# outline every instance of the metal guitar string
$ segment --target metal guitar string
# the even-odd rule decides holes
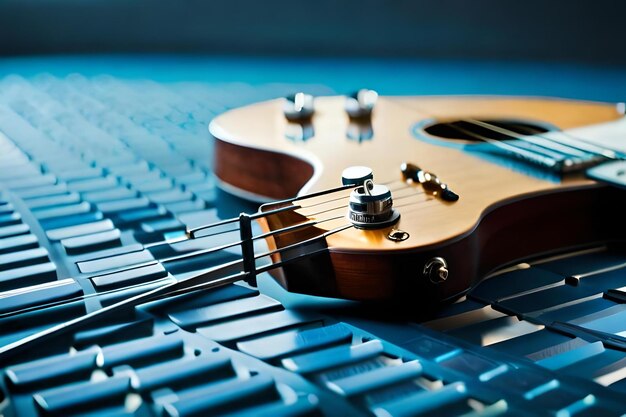
[[[50,307],[67,304],[75,302],[117,293],[130,289],[139,288],[143,287],[147,284],[153,284],[161,282],[173,281],[176,279],[172,276],[166,276],[166,277],[145,283],[145,282],[91,294],[87,294],[80,296],[58,301],[25,308],[7,313],[0,314],[0,319],[31,311],[41,310]],[[216,246],[178,255],[153,260],[137,264],[124,268],[115,271],[116,273],[128,271],[160,263],[164,264],[166,263],[188,259],[220,251],[232,247],[241,245],[244,242],[240,240],[228,244]],[[327,222],[341,219],[346,217],[342,215],[320,220],[312,221],[308,221],[276,230],[252,237],[252,240],[258,240],[267,238],[276,235],[310,227]],[[268,256],[271,254],[265,253],[255,255],[255,260]],[[285,247],[275,253],[279,253],[282,250],[286,251],[293,248]],[[195,239],[203,239],[208,236],[203,236]],[[243,262],[238,260],[237,263]]]
[[[243,262],[243,259],[222,264],[201,273],[180,280],[176,279],[171,282],[148,291],[131,297],[66,322],[51,327],[4,346],[0,348],[0,359],[4,360],[37,343],[42,343],[49,338],[61,335],[121,309],[132,308],[150,301],[197,290],[213,288],[244,280],[250,276],[252,272],[244,271],[224,277],[211,278],[213,274],[224,271]],[[254,256],[254,260],[286,251],[321,240],[325,240],[329,236],[355,226],[348,224],[333,229],[317,236],[271,251]],[[254,274],[266,272],[296,261],[327,250],[323,248],[308,253],[300,254],[288,259],[275,262],[255,269]]]
[[[486,137],[475,132],[470,131],[454,124],[448,125],[457,131],[471,136],[477,139],[491,144],[496,147],[515,154],[525,159],[537,162],[545,166],[554,167],[560,162],[553,158],[526,149],[514,144],[502,142],[498,140]],[[534,135],[541,137],[549,142],[553,142],[560,147],[567,147],[582,152],[586,152],[606,159],[613,160],[622,159],[617,153],[609,149],[606,149],[591,143],[585,139],[576,137],[566,132],[560,131],[559,133],[567,136],[574,140],[576,144],[557,140],[545,134],[537,133]],[[562,152],[557,149],[549,147],[545,142],[537,142],[537,140],[529,136],[522,135],[517,132],[479,120],[468,118],[461,118],[460,121],[475,125],[510,137],[554,152]],[[393,101],[391,102],[403,108],[409,109],[431,118],[435,118],[434,115],[420,107],[403,103]],[[571,159],[565,159],[564,165],[568,166],[574,165]]]

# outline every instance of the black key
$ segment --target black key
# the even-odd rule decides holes
[[[72,279],[67,279],[59,281],[21,288],[17,291],[10,291],[0,294],[2,301],[0,305],[0,315],[12,311],[17,311],[31,306],[47,304],[57,301],[70,299],[82,295],[82,289],[80,285]]]
[[[169,319],[181,327],[191,329],[209,323],[251,314],[275,310],[283,310],[282,305],[277,301],[264,295],[216,304],[201,308],[194,308],[169,314]]]
[[[167,276],[167,272],[161,264],[157,263],[154,264],[140,267],[91,278],[91,280],[95,287],[100,291],[102,291],[134,285],[140,283],[144,283],[156,280]]]
[[[29,249],[22,251],[7,253],[0,256],[0,271],[31,265],[48,261],[48,251],[44,248],[36,248],[32,249]]]
[[[104,249],[108,247],[115,246],[120,244],[121,233],[119,229],[115,229],[113,230],[60,240],[68,254],[76,254],[88,252],[96,250]]]
[[[350,343],[352,339],[352,332],[344,325],[340,323],[334,325],[311,329],[289,331],[274,335],[237,343],[237,347],[240,351],[264,360],[270,360],[275,358],[282,357],[342,343]]]
[[[77,266],[82,273],[92,273],[99,272],[111,269],[116,269],[129,266],[146,263],[147,262],[154,261],[154,258],[150,252],[146,250],[138,251],[100,258],[87,261],[77,262]]]
[[[12,237],[13,236],[20,235],[28,233],[30,230],[29,225],[21,223],[23,224],[17,224],[8,226],[0,227],[0,238]]]
[[[26,235],[21,235],[10,237],[0,239],[0,254],[18,251],[28,249],[34,248],[38,247],[38,241],[36,236],[32,234],[24,234]]]
[[[184,353],[183,349],[184,347],[182,340],[171,336],[161,336],[159,337],[150,337],[112,345],[104,347],[98,357],[98,366],[108,369],[124,364],[139,367],[151,363],[158,363],[181,357]]]
[[[570,341],[573,338],[545,329],[539,331],[520,336],[490,345],[488,349],[494,349],[517,356],[525,356],[539,352],[554,346]]]
[[[55,383],[66,383],[82,379],[88,379],[96,364],[97,350],[91,350],[89,351],[81,351],[72,355],[66,354],[59,355],[10,367],[6,371],[6,376],[12,385],[21,389],[26,388],[40,387],[46,385],[51,385]]]
[[[123,403],[130,385],[130,377],[126,376],[116,376],[97,382],[88,382],[67,386],[52,389],[35,394],[33,398],[38,406],[48,414],[65,415],[93,408]]]
[[[623,253],[607,251],[595,252],[587,254],[568,257],[553,261],[538,264],[537,267],[555,272],[559,275],[566,277],[579,274],[584,274],[621,264],[626,264],[626,257]]]
[[[112,221],[108,219],[99,221],[81,224],[55,229],[51,229],[46,232],[47,237],[51,240],[55,241],[84,235],[113,230],[114,226]]]
[[[543,313],[536,316],[535,319],[547,324],[550,324],[557,321],[564,322],[568,322],[609,308],[615,306],[615,303],[605,298],[598,297],[591,300],[560,308]]]
[[[598,293],[592,288],[584,288],[580,286],[572,286],[563,284],[554,287],[524,295],[503,300],[495,304],[499,309],[519,315],[535,312],[574,301],[587,301],[585,298]]]
[[[523,292],[532,291],[536,291],[563,281],[564,277],[555,273],[537,268],[528,268],[505,273],[486,280],[482,282],[470,292],[470,297],[480,300],[487,303],[492,303],[515,295]]]
[[[54,263],[49,262],[45,263],[27,266],[4,271],[0,272],[0,291],[8,290],[42,283],[56,280],[56,267]]]

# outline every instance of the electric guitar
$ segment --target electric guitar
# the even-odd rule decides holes
[[[215,173],[223,189],[247,198],[267,202],[257,212],[189,230],[183,240],[220,235],[225,227],[236,227],[238,239],[177,257],[183,258],[239,246],[242,257],[180,280],[170,275],[162,285],[0,348],[2,361],[105,317],[152,300],[245,280],[254,286],[257,274],[268,271],[289,291],[355,300],[399,302],[422,309],[458,298],[492,271],[539,256],[624,239],[626,228],[623,216],[626,193],[618,188],[626,185],[626,122],[620,105],[549,99],[478,97],[379,97],[372,90],[362,90],[350,97],[312,97],[302,94],[231,110],[214,119],[209,128],[215,139]],[[264,232],[255,234],[252,227],[257,220]],[[156,243],[170,246],[170,240]]]

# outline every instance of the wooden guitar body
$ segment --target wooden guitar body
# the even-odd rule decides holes
[[[359,300],[408,299],[418,304],[454,299],[493,270],[537,256],[625,237],[626,222],[621,221],[625,197],[622,191],[598,184],[579,174],[569,174],[563,177],[538,173],[520,163],[501,163],[484,153],[472,151],[472,144],[465,139],[437,137],[427,128],[439,122],[466,119],[523,121],[574,132],[579,128],[620,121],[623,116],[614,105],[554,99],[477,97],[383,97],[379,99],[369,126],[351,122],[344,109],[345,97],[320,97],[315,100],[315,112],[309,125],[303,126],[288,122],[283,115],[281,99],[229,111],[213,120],[210,130],[215,139],[215,173],[224,188],[250,198],[269,201],[341,186],[341,173],[347,166],[364,165],[373,168],[375,183],[388,183],[401,219],[392,226],[375,230],[351,228],[329,235],[325,240],[326,250],[313,257],[283,268],[274,277],[290,291]],[[277,236],[270,241],[270,246],[279,248],[345,225],[349,190],[309,200],[299,209],[269,216],[263,225],[269,231],[310,220],[323,221],[315,227]],[[403,182],[399,166],[406,160],[434,173],[461,197],[457,202],[447,202],[423,190],[421,186]],[[423,269],[434,258],[442,258],[447,262],[449,274],[446,280],[431,280]],[[387,237],[393,229],[409,233],[405,241],[393,241]],[[361,129],[374,132],[357,138],[348,132]],[[297,135],[300,130],[314,133],[305,141]],[[270,203],[264,210],[277,207]]]

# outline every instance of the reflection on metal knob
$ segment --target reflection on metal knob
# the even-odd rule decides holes
[[[378,94],[376,91],[367,89],[361,89],[347,97],[345,107],[346,111],[351,118],[356,119],[362,119],[371,117],[372,112],[376,104],[378,98]]]
[[[366,179],[361,187],[357,188],[350,194],[348,218],[355,227],[365,229],[373,229],[386,227],[392,225],[399,219],[400,215],[398,211],[392,208],[393,204],[391,192],[385,185],[375,185],[371,179]]]
[[[301,122],[310,119],[314,112],[314,96],[300,92],[295,94],[285,97],[283,108],[284,114],[287,120]]]
[[[423,271],[423,276],[429,279],[432,283],[437,284],[441,283],[447,280],[449,273],[448,267],[447,263],[444,258],[436,257],[429,260],[425,265]]]

